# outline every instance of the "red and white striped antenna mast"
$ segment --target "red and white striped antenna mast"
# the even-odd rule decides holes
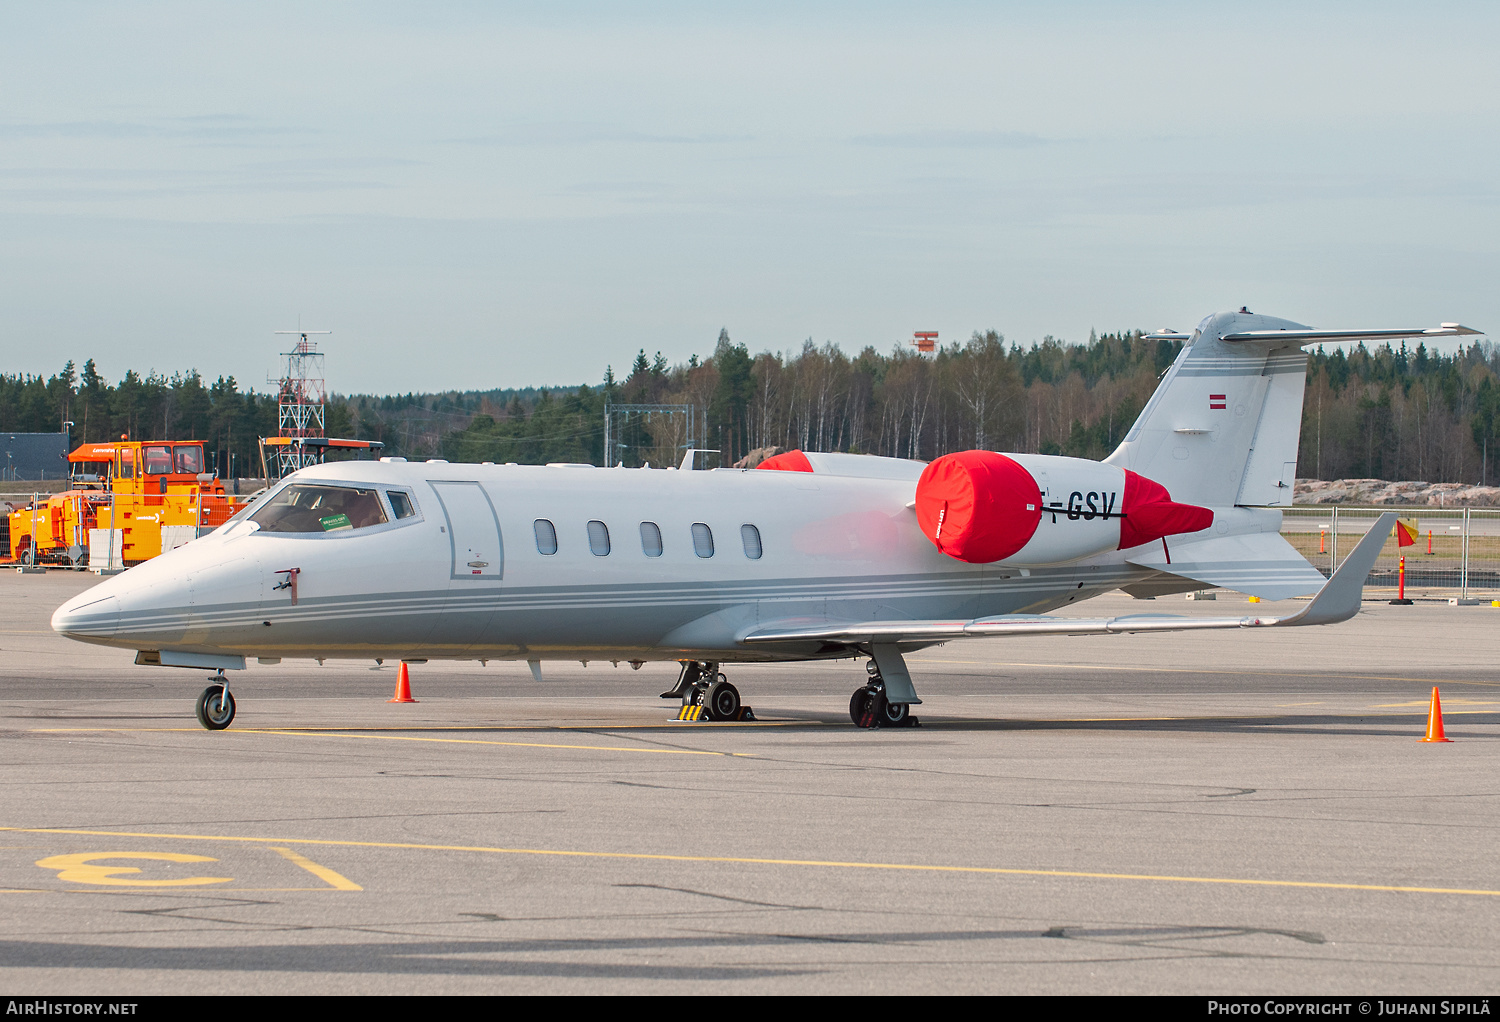
[[[293,438],[322,437],[326,436],[326,381],[324,375],[324,354],[317,351],[317,344],[309,339],[314,335],[330,335],[330,330],[275,330],[276,335],[290,335],[298,338],[291,351],[280,353],[287,358],[285,374],[276,382],[278,386],[279,436]],[[288,445],[278,449],[277,458],[278,478],[303,467],[317,463],[317,454],[301,445]]]
[[[939,335],[937,331],[915,331],[911,343],[920,353],[929,354],[935,351],[937,339]]]

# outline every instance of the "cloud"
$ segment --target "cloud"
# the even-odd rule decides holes
[[[579,122],[553,122],[513,125],[491,134],[444,139],[447,143],[484,146],[567,146],[602,144],[658,144],[687,145],[708,144],[746,140],[750,136],[704,134],[692,135],[658,134],[636,131],[603,124]]]
[[[1004,131],[973,131],[942,129],[929,129],[905,132],[858,135],[848,140],[855,145],[889,148],[916,148],[1021,149],[1051,144],[1055,141],[1031,133]]]
[[[151,138],[211,142],[313,133],[309,128],[257,125],[248,115],[214,114],[139,121],[105,119],[66,121],[0,122],[0,138],[135,139]]]

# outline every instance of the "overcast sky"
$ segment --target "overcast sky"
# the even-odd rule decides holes
[[[608,362],[624,371],[638,347],[679,360],[710,353],[721,326],[754,351],[796,349],[804,339],[887,350],[919,329],[938,329],[944,341],[993,327],[1014,341],[1086,339],[1090,329],[1189,327],[1207,312],[1241,306],[1323,327],[1500,323],[1498,4],[579,4],[427,3],[0,3],[0,371],[50,372],[93,356],[111,381],[128,369],[232,374],[258,388],[278,370],[279,328],[325,328],[329,388],[345,393],[598,382]]]

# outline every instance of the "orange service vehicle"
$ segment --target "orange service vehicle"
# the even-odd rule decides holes
[[[13,512],[9,517],[9,556],[24,564],[48,563],[73,566],[122,567],[138,563],[180,545],[225,522],[244,502],[226,493],[223,482],[206,469],[202,441],[133,441],[123,438],[118,442],[82,444],[69,455],[71,488]]]

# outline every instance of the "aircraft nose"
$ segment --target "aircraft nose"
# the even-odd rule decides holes
[[[51,620],[52,628],[60,634],[74,638],[112,638],[118,630],[120,617],[120,601],[113,595],[101,597],[96,593],[86,592],[70,600],[57,609]]]

